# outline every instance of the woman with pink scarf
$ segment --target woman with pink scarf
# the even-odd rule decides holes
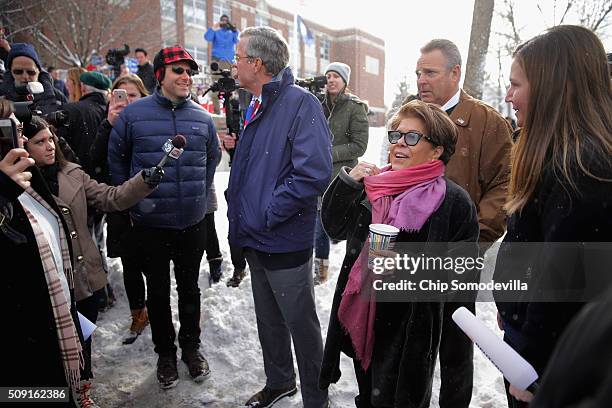
[[[442,302],[380,302],[369,292],[369,281],[362,282],[367,258],[369,223],[390,224],[400,229],[395,244],[404,243],[449,242],[477,242],[479,231],[476,208],[465,191],[444,176],[446,164],[454,152],[458,132],[445,112],[435,105],[418,101],[413,101],[402,106],[390,121],[388,135],[391,144],[389,164],[381,169],[363,161],[353,168],[343,168],[323,197],[322,219],[325,230],[332,239],[347,240],[346,254],[338,279],[330,319],[320,377],[320,388],[326,388],[340,378],[340,351],[352,358],[359,387],[359,394],[355,399],[356,407],[429,407],[432,381],[442,331]]]

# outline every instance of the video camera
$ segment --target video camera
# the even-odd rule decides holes
[[[240,133],[240,113],[238,101],[234,98],[232,98],[232,93],[239,88],[239,87],[233,77],[230,70],[220,70],[217,62],[212,62],[210,66],[213,75],[220,75],[221,77],[208,88],[204,94],[205,95],[210,91],[219,93],[220,96],[223,96],[223,103],[225,110],[227,133],[233,133],[237,135]],[[228,149],[228,153],[230,156],[230,164],[233,157],[234,149]]]
[[[16,93],[22,101],[13,102],[13,104],[15,115],[21,123],[26,123],[30,122],[33,116],[37,116],[43,119],[51,125],[57,128],[68,125],[68,112],[60,110],[45,114],[44,114],[34,106],[34,95],[45,92],[42,84],[38,82],[29,82],[26,84],[15,87]]]
[[[15,87],[18,96],[17,101],[10,101],[17,119],[25,125],[31,121],[34,116],[40,117],[54,127],[66,126],[68,121],[68,114],[64,111],[55,111],[44,115],[40,110],[37,110],[34,104],[34,95],[44,92],[43,84],[36,82],[29,82],[29,83]],[[9,119],[0,119],[0,159],[2,159],[10,150],[19,146],[19,142],[15,122]]]
[[[317,77],[312,77],[301,79],[300,78],[296,79],[295,84],[307,90],[317,97],[320,100],[322,100],[324,95],[323,89],[327,84],[327,76],[315,76]]]
[[[225,93],[230,93],[239,88],[238,87],[236,82],[232,76],[231,71],[226,69],[221,71],[217,62],[212,62],[210,66],[213,75],[220,75],[221,77],[215,82],[211,85],[208,91]]]
[[[125,57],[130,53],[130,49],[128,44],[124,44],[124,49],[113,48],[115,49],[109,49],[105,57],[105,59],[108,65],[112,66],[116,78],[119,76],[121,71],[121,66],[125,61]]]
[[[228,21],[228,22],[224,24],[225,23],[220,23],[220,27],[225,28],[228,30],[235,32],[237,31],[236,27],[234,26]]]

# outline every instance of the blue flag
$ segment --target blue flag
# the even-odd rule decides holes
[[[298,32],[303,42],[309,46],[314,44],[314,36],[312,32],[306,25],[303,19],[300,15],[297,15],[297,26]]]

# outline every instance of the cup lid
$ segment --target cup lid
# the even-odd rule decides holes
[[[382,235],[393,236],[397,236],[400,232],[399,228],[396,227],[391,225],[385,224],[370,224],[369,228],[371,232]]]

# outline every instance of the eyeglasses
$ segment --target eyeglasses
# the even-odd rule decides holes
[[[403,136],[406,145],[411,146],[415,146],[420,140],[422,138],[426,140],[435,146],[439,146],[433,139],[428,136],[426,136],[419,132],[411,131],[404,133],[397,131],[388,131],[388,139],[391,144],[396,144]]]
[[[172,66],[171,68],[174,73],[178,75],[181,75],[186,72],[189,76],[193,76],[197,74],[197,72],[199,71],[188,68],[186,69],[182,67],[178,66]]]
[[[235,60],[237,64],[240,60],[241,59],[245,59],[250,60],[254,58],[252,57],[247,55],[243,56],[235,55]]]
[[[37,73],[37,71],[33,70],[15,69],[11,72],[15,75],[21,75],[25,72],[30,76],[35,76]]]

